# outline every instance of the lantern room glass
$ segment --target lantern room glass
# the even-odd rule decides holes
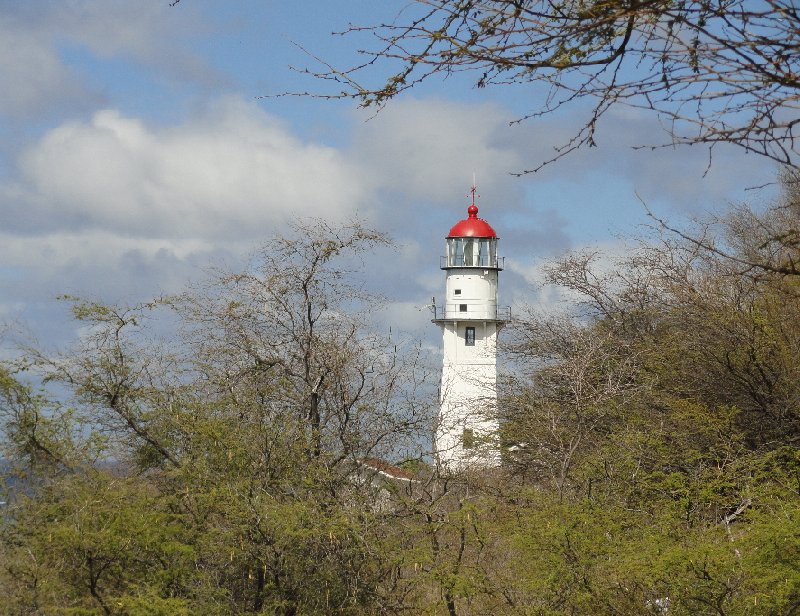
[[[497,267],[497,238],[485,238],[458,237],[447,239],[447,267]]]

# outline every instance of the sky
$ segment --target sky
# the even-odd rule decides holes
[[[466,214],[473,175],[477,178],[480,213],[497,230],[507,265],[500,282],[500,304],[548,310],[559,296],[537,286],[543,264],[565,252],[591,246],[613,254],[647,222],[643,202],[659,215],[679,223],[755,196],[749,188],[774,181],[776,170],[771,164],[732,148],[718,148],[708,169],[708,152],[700,148],[633,149],[636,145],[664,142],[667,138],[656,118],[630,109],[614,109],[598,127],[597,147],[579,151],[533,174],[514,175],[552,157],[554,149],[579,130],[585,109],[579,107],[520,124],[509,124],[541,103],[541,93],[526,87],[476,89],[466,75],[430,82],[397,98],[379,112],[361,109],[352,101],[277,94],[327,91],[326,85],[295,69],[320,69],[314,56],[340,67],[359,61],[355,51],[369,39],[332,35],[351,24],[366,25],[391,20],[407,3],[390,0],[310,0],[306,2],[182,0],[173,7],[168,0],[0,0],[0,344],[7,347],[21,329],[54,347],[67,343],[77,332],[59,295],[70,294],[108,302],[136,302],[180,291],[215,267],[240,267],[255,249],[287,231],[289,222],[318,216],[335,224],[356,218],[393,236],[397,247],[376,253],[367,263],[367,285],[389,297],[378,326],[409,332],[435,346],[438,334],[425,307],[444,291],[444,273],[437,268],[448,229]]]

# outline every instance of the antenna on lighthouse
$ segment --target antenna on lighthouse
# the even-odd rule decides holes
[[[472,198],[472,204],[475,204],[476,197],[480,197],[480,195],[476,193],[477,189],[476,182],[476,175],[474,171],[473,172],[473,178],[472,185],[470,191]]]

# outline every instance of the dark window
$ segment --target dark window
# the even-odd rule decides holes
[[[467,304],[460,304],[459,307],[459,311],[462,312],[467,312]]]
[[[461,289],[455,289],[454,292],[455,295],[461,295]]]
[[[464,428],[462,436],[462,445],[464,449],[470,449],[474,448],[475,444],[475,438],[474,431],[468,428]]]
[[[467,327],[465,331],[465,346],[475,346],[475,327]]]

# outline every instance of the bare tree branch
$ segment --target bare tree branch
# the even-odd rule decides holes
[[[665,145],[729,143],[782,164],[797,165],[796,130],[800,108],[800,11],[791,0],[570,0],[565,3],[552,0],[415,0],[391,22],[370,26],[351,26],[340,35],[370,34],[377,44],[357,52],[364,60],[344,69],[308,54],[321,70],[303,68],[299,71],[335,85],[336,90],[311,94],[325,98],[353,98],[365,107],[381,105],[428,79],[460,72],[472,73],[476,88],[517,84],[541,84],[549,89],[521,119],[538,117],[585,98],[597,102],[573,140],[557,148],[555,159],[581,146],[592,145],[596,124],[607,111],[619,104],[652,112],[660,118],[669,138],[667,144],[643,144],[653,148]],[[373,82],[376,69],[381,76]]]

